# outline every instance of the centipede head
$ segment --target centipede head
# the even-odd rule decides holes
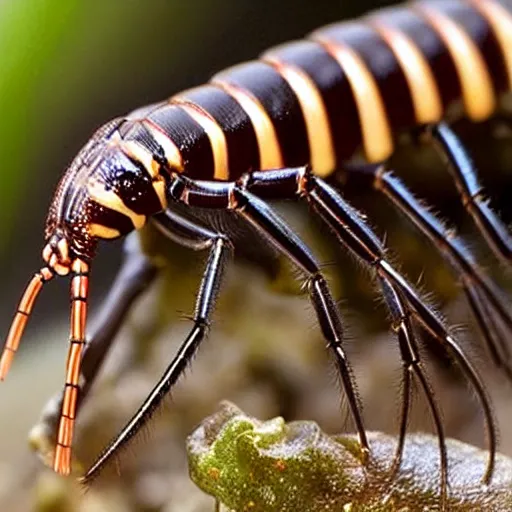
[[[83,329],[77,327],[85,322],[85,309],[87,298],[87,274],[97,246],[98,234],[94,229],[98,222],[106,223],[104,210],[92,201],[87,188],[88,179],[94,170],[92,162],[102,162],[101,153],[105,140],[118,123],[113,122],[99,130],[82,149],[66,171],[59,183],[50,206],[45,229],[45,243],[42,254],[45,265],[31,279],[21,299],[8,335],[0,361],[0,380],[4,380],[8,372],[37,297],[44,284],[52,279],[55,275],[62,276],[72,274],[71,283],[72,310],[71,315],[72,340],[77,333],[83,338]],[[76,300],[83,302],[83,307],[75,307]],[[114,235],[121,234],[115,231]],[[109,231],[105,226],[104,231]]]
[[[33,276],[27,287],[18,307],[0,359],[0,381],[5,378],[11,365],[36,299],[44,284],[56,276],[70,276],[71,321],[64,396],[55,452],[53,469],[64,476],[71,472],[71,448],[76,410],[78,401],[81,358],[85,343],[85,336],[90,264],[94,257],[98,241],[117,238],[143,226],[147,218],[163,208],[165,201],[164,178],[158,174],[157,167],[146,168],[142,162],[147,155],[139,146],[126,144],[118,130],[124,120],[117,119],[100,128],[76,156],[59,183],[50,207],[46,223],[44,248],[42,254],[45,266]]]
[[[116,239],[145,224],[147,216],[162,208],[156,188],[146,170],[121,147],[118,129],[124,121],[118,118],[99,128],[77,155],[60,180],[50,206],[45,229],[45,244],[42,255],[46,265],[32,277],[21,300],[8,336],[0,361],[0,381],[6,377],[36,299],[43,285],[56,275],[63,276],[71,275],[71,297],[72,301],[71,322],[71,342],[82,342],[84,337],[89,268],[99,240]]]

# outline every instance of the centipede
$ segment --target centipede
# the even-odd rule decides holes
[[[52,469],[63,476],[71,473],[73,435],[77,414],[114,339],[116,328],[100,327],[101,344],[86,337],[90,272],[99,242],[121,238],[150,224],[175,243],[208,255],[196,301],[193,324],[173,360],[135,414],[82,477],[88,483],[145,424],[184,372],[206,336],[234,247],[229,230],[213,229],[187,214],[188,208],[232,212],[246,228],[255,229],[276,252],[300,269],[319,327],[337,368],[362,453],[372,457],[357,387],[346,352],[343,320],[327,278],[311,250],[269,202],[291,199],[309,204],[309,212],[332,231],[341,250],[353,254],[372,274],[389,313],[390,323],[398,343],[403,371],[403,390],[400,434],[395,463],[399,466],[405,441],[412,380],[416,379],[427,400],[439,441],[441,489],[444,497],[448,491],[447,451],[443,423],[418,347],[418,333],[425,331],[448,352],[471,386],[482,410],[487,434],[488,462],[481,481],[491,483],[495,467],[497,432],[491,401],[480,373],[447,325],[390,259],[386,247],[362,213],[343,198],[343,182],[347,177],[382,196],[429,240],[457,276],[494,364],[512,381],[512,364],[508,344],[512,323],[508,297],[479,266],[474,255],[446,222],[440,220],[422,199],[413,194],[388,165],[401,134],[413,134],[441,154],[465,209],[486,244],[502,264],[509,266],[512,259],[512,239],[506,225],[491,208],[471,157],[453,128],[453,122],[464,117],[475,124],[495,117],[512,90],[512,6],[498,0],[424,0],[372,12],[354,21],[343,21],[318,29],[304,39],[271,48],[258,58],[217,73],[209,82],[114,119],[97,130],[68,167],[58,185],[47,216],[42,268],[34,274],[20,301],[0,359],[0,379],[5,380],[38,295],[45,284],[57,276],[70,278],[71,326],[64,388],[58,399],[59,418]],[[140,249],[130,247],[115,285],[117,300],[109,305],[108,319],[121,325],[130,306],[155,278],[159,271]],[[497,329],[492,318],[498,318],[504,329]]]

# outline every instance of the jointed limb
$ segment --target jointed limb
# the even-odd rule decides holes
[[[307,288],[323,334],[334,357],[341,377],[354,423],[359,437],[363,454],[370,452],[361,412],[362,408],[352,379],[351,372],[342,344],[343,340],[343,332],[341,320],[334,300],[318,264],[302,241],[266,203],[240,186],[233,183],[216,183],[194,182],[179,176],[172,189],[173,198],[192,206],[207,208],[230,209],[235,211],[259,230],[281,254],[291,259],[307,276]]]
[[[290,190],[295,183],[295,193],[306,198],[312,207],[331,228],[341,241],[359,257],[368,267],[373,269],[378,276],[393,285],[409,306],[416,320],[447,348],[470,381],[477,394],[484,413],[489,439],[489,463],[483,480],[487,483],[491,480],[494,469],[496,450],[496,431],[490,401],[478,373],[436,315],[424,302],[403,276],[387,261],[384,247],[378,238],[366,224],[358,212],[345,201],[338,192],[304,168],[253,173],[240,180],[243,185],[258,195],[270,198],[283,198],[283,190]]]
[[[224,273],[224,269],[232,251],[231,243],[224,235],[211,231],[190,221],[171,211],[168,211],[154,218],[156,224],[160,231],[181,244],[196,250],[209,250],[209,256],[196,300],[196,304],[193,321],[194,325],[172,361],[165,371],[163,375],[134,416],[100,456],[83,477],[83,482],[88,483],[98,475],[101,470],[118,451],[129,442],[147,422],[158,407],[166,395],[182,374],[204,339],[207,333],[212,312],[214,308]]]
[[[459,194],[466,209],[482,234],[497,257],[508,264],[512,261],[512,237],[506,226],[489,206],[489,202],[485,197],[483,187],[479,182],[476,170],[474,165],[454,131],[445,123],[426,127],[426,134],[431,138],[435,147],[448,163],[449,170],[455,181]]]
[[[510,361],[510,350],[503,335],[499,333],[489,312],[494,311],[508,332],[512,333],[512,315],[506,306],[507,300],[501,292],[487,276],[482,272],[470,251],[456,235],[454,230],[448,227],[439,219],[419,200],[412,194],[402,182],[382,165],[368,165],[366,166],[350,166],[345,169],[350,179],[355,179],[361,186],[375,189],[387,197],[396,209],[415,225],[431,242],[455,272],[461,282],[471,308],[483,333],[491,355],[496,365],[504,370],[507,376],[512,380],[512,365]]]
[[[102,306],[99,310],[99,315],[85,346],[82,359],[77,405],[78,414],[99,372],[116,336],[130,311],[132,306],[147,289],[156,277],[158,270],[141,251],[137,234],[133,234],[125,241],[125,256],[120,270]],[[63,390],[49,400],[43,410],[39,421],[33,428],[30,435],[32,444],[45,456],[47,451],[52,451],[55,441],[64,398]]]

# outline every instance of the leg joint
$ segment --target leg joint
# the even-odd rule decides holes
[[[237,184],[241,189],[249,191],[255,195],[262,199],[280,199],[291,198],[303,194],[303,190],[308,180],[304,178],[309,175],[310,172],[308,167],[303,166],[295,168],[287,168],[265,171],[258,171],[245,174],[238,180]]]

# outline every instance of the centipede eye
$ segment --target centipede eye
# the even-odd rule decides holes
[[[29,283],[18,306],[14,319],[10,328],[0,361],[0,380],[4,380],[6,377],[18,348],[29,317],[31,313],[36,299],[44,284],[54,277],[54,273],[47,267],[43,267],[40,271],[35,274]]]

